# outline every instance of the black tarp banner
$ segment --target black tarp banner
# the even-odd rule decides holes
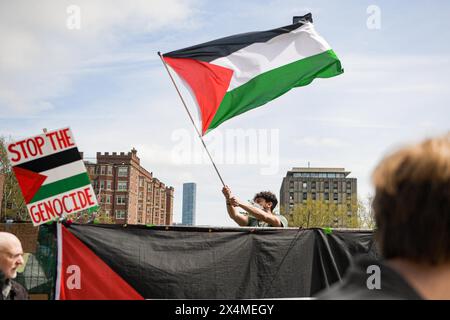
[[[66,229],[140,295],[146,299],[244,299],[310,297],[342,278],[353,256],[362,254],[376,257],[372,231],[340,231],[334,230],[330,233],[321,229],[241,228],[185,227],[158,227],[107,225],[83,225],[73,224]],[[89,279],[89,285],[102,287],[102,282],[109,281],[103,273],[102,279]],[[65,268],[61,267],[63,277],[61,286],[66,292],[65,299],[71,299],[70,290],[64,288],[68,276],[64,277]],[[97,298],[109,299],[108,292]],[[81,275],[88,273],[81,269]],[[77,264],[76,258],[71,264]]]

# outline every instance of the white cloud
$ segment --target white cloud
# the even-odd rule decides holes
[[[136,36],[144,36],[164,28],[170,29],[195,27],[195,21],[191,18],[195,13],[192,5],[193,1],[174,0],[128,1],[123,0],[111,2],[102,0],[54,1],[49,0],[33,1],[0,1],[0,39],[2,39],[2,49],[0,53],[0,115],[39,113],[54,107],[49,100],[67,94],[72,88],[73,82],[79,79],[81,71],[95,68],[101,57],[109,56],[109,60],[103,58],[102,65],[122,59],[129,61],[142,61],[143,53],[121,53],[116,50]],[[78,5],[81,10],[81,30],[69,30],[66,24],[69,14],[65,11],[69,5]],[[116,52],[121,57],[116,57]]]

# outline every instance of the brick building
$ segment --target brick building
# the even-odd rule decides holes
[[[130,152],[126,153],[122,152],[104,153],[97,152],[96,157],[96,162],[84,161],[85,165],[90,177],[94,189],[98,197],[101,210],[105,215],[110,217],[113,222],[120,224],[153,224],[158,225],[171,224],[173,219],[173,204],[174,188],[166,185],[153,176],[153,173],[148,171],[140,165],[140,160],[137,155],[137,151],[133,148]]]

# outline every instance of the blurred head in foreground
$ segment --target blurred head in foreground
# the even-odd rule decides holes
[[[373,181],[375,189],[375,196],[372,204],[377,227],[375,236],[381,259],[363,255],[353,260],[343,279],[317,296],[323,299],[450,299],[450,133],[443,136],[426,140],[418,144],[402,148],[386,156],[373,171]]]
[[[373,181],[375,189],[375,195],[373,205],[377,227],[376,236],[380,251],[385,259],[403,259],[424,265],[436,266],[450,262],[450,134],[436,138],[426,140],[419,144],[404,148],[385,157],[379,164],[373,174]]]

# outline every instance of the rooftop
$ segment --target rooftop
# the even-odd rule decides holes
[[[315,167],[295,167],[293,168],[292,168],[291,172],[319,172],[324,173],[322,172],[329,173],[346,173],[345,168],[335,168]]]
[[[295,167],[291,169],[293,170],[288,171],[287,175],[296,177],[319,178],[343,178],[348,176],[352,172],[344,170],[346,168],[336,168],[314,167]]]

